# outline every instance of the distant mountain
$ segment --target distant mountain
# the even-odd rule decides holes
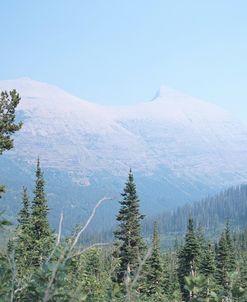
[[[90,210],[95,202],[103,195],[112,195],[114,200],[103,207],[100,223],[107,224],[112,221],[117,208],[117,201],[130,167],[133,169],[145,214],[154,214],[166,209],[201,198],[226,187],[246,182],[247,170],[247,128],[233,116],[217,106],[185,95],[164,87],[161,88],[152,101],[140,103],[134,106],[120,106],[116,107],[102,106],[77,98],[54,86],[24,78],[0,82],[0,90],[9,90],[15,88],[20,94],[22,98],[18,111],[18,118],[24,122],[23,128],[15,137],[15,149],[0,157],[0,183],[7,183],[9,190],[2,208],[7,206],[12,213],[18,209],[19,199],[17,193],[26,182],[31,187],[35,162],[39,154],[47,178],[48,192],[53,220],[62,208],[69,218],[68,224],[78,223]]]

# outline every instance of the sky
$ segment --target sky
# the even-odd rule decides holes
[[[193,96],[218,104],[247,121],[247,0],[210,0],[204,1],[190,0],[67,0],[1,0],[0,5],[1,18],[0,35],[1,39],[0,62],[0,80],[26,77],[56,85],[81,98],[102,104],[131,104],[152,99],[161,85],[167,86]]]

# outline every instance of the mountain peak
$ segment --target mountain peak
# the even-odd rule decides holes
[[[154,101],[158,99],[158,100],[167,101],[171,100],[175,101],[182,98],[182,97],[186,97],[185,96],[183,93],[179,92],[174,89],[164,85],[161,85],[157,91],[154,97],[151,101]]]
[[[162,84],[159,88],[158,92],[156,93],[161,97],[167,95],[169,92],[169,94],[172,93],[177,93],[175,90],[167,86],[163,85]]]

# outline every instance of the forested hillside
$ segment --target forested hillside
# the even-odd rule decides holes
[[[155,222],[158,224],[161,237],[162,245],[165,248],[171,247],[178,238],[179,241],[186,231],[186,225],[188,217],[193,217],[196,225],[201,227],[204,229],[204,233],[212,237],[217,238],[225,226],[226,220],[230,224],[233,231],[239,231],[244,230],[247,226],[247,185],[244,184],[239,186],[233,187],[221,192],[216,195],[197,202],[187,204],[170,211],[165,211],[159,215],[155,216],[146,216],[142,223],[142,233],[145,238],[149,239],[153,231],[152,227]],[[98,240],[106,240],[111,241],[113,237],[112,233],[115,228],[111,228],[111,230],[88,231],[85,235],[84,242],[88,242]]]
[[[65,239],[62,235],[63,214],[60,218],[59,230],[56,235],[50,228],[47,217],[48,211],[44,177],[38,159],[34,189],[34,198],[30,200],[27,189],[23,188],[22,201],[22,207],[18,216],[18,223],[12,237],[8,240],[7,249],[0,252],[0,301],[47,301],[55,302],[64,301],[77,301],[98,302],[102,301],[123,302],[141,302],[145,301],[160,302],[211,302],[215,301],[228,302],[245,302],[247,298],[247,231],[241,232],[233,235],[230,225],[226,222],[219,239],[215,240],[206,239],[201,228],[196,227],[192,217],[186,220],[186,232],[182,242],[168,251],[163,251],[160,246],[160,238],[158,224],[154,223],[151,243],[147,242],[141,235],[141,222],[144,217],[140,211],[140,202],[131,170],[123,190],[114,237],[114,242],[99,242],[89,245],[78,244],[80,239],[91,222],[97,210],[105,199],[99,200],[85,225],[77,226],[74,233]],[[6,228],[6,223],[2,220],[1,229],[1,236]]]
[[[149,218],[147,217],[144,223],[144,234],[151,234],[151,226],[154,221],[158,222],[161,234],[174,233],[184,233],[187,219],[189,216],[194,217],[197,224],[202,226],[207,232],[216,233],[222,230],[227,219],[235,231],[236,230],[245,228],[247,225],[247,185],[244,184],[239,186],[230,188],[212,197],[209,197],[199,202],[187,204],[172,211],[167,211],[155,217]]]

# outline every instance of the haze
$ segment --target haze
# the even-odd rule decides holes
[[[73,1],[53,0],[35,1],[28,0],[24,1],[1,1],[1,50],[0,63],[1,69],[0,80],[20,78],[24,76],[56,85],[81,98],[104,104],[129,104],[151,99],[161,84],[222,106],[245,120],[247,115],[247,91],[246,87],[247,69],[246,55],[247,47],[246,1],[229,1],[225,0],[213,1],[142,1],[105,1],[101,0],[87,1],[71,0]]]

